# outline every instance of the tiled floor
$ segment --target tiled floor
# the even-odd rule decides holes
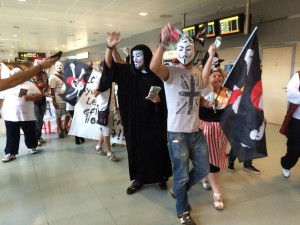
[[[126,189],[131,183],[128,177],[128,170],[126,148],[121,146],[112,147],[117,156],[121,158],[120,162],[112,162],[93,151],[97,141],[88,140],[82,145],[75,145],[73,136],[58,140],[55,135],[43,137],[48,140],[37,155],[29,155],[22,140],[17,160],[7,163],[0,163],[0,225],[172,225],[178,224],[175,215],[175,202],[169,195],[167,191],[161,191],[157,185],[144,186],[143,190],[131,196],[126,194]],[[254,160],[254,165],[262,171],[261,175],[252,174],[243,170],[242,164],[237,164],[235,172],[222,172],[223,196],[226,208],[223,212],[216,211],[213,207],[212,198],[212,191],[205,191],[199,183],[189,192],[189,196],[193,218],[197,224],[208,225],[293,225],[300,224],[300,166],[296,165],[292,172],[291,177],[286,179],[281,176],[280,157],[285,153],[285,138],[278,133],[279,126],[268,124],[267,131],[268,158]],[[3,150],[5,144],[5,136],[1,135],[0,144]],[[168,187],[172,185],[171,179]]]

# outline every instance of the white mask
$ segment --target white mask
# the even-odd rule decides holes
[[[134,50],[132,53],[133,60],[135,68],[139,70],[143,68],[144,66],[144,54],[142,50]]]
[[[195,46],[193,40],[189,37],[184,36],[184,37],[181,38],[177,44],[176,52],[177,58],[181,64],[186,65],[188,64],[194,59],[195,55]]]
[[[55,68],[58,73],[62,73],[62,69],[63,67],[62,63],[59,61],[58,60],[55,64]]]

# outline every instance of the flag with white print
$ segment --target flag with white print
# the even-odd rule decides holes
[[[75,106],[74,112],[74,116],[72,120],[71,126],[69,131],[69,135],[72,135],[92,139],[99,140],[101,133],[100,126],[97,121],[98,119],[98,112],[99,108],[96,97],[95,98],[92,92],[94,88],[94,83],[97,77],[101,75],[100,72],[94,69],[90,76],[85,88],[83,92]],[[121,119],[119,115],[115,113],[114,117],[113,124],[111,131],[111,137],[110,139],[111,143],[124,144],[125,146],[125,139],[124,132]]]
[[[93,69],[94,68],[85,63],[81,62],[77,60],[67,60],[64,65],[64,68],[63,79],[66,86],[66,91],[62,96],[63,99],[69,103],[74,106],[83,92],[85,88]]]
[[[256,28],[251,35],[236,62],[223,85],[233,91],[220,121],[221,127],[231,145],[233,153],[238,159],[241,162],[253,159],[267,156],[266,140],[265,135],[265,124],[263,106],[262,102],[263,96],[260,65],[259,49]]]

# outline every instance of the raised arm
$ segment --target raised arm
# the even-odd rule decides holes
[[[50,57],[43,60],[38,64],[37,65],[32,67],[27,70],[20,72],[10,77],[4,79],[0,79],[0,91],[2,91],[16,86],[28,80],[32,77],[39,73],[42,70],[50,67],[59,59],[57,58],[50,58]]]
[[[113,49],[117,47],[115,46],[121,41],[120,34],[119,32],[115,32],[115,31],[111,33],[108,33],[107,42],[107,46],[105,56],[105,62],[107,66],[108,67],[110,68],[112,64],[113,56]]]
[[[169,70],[166,66],[162,64],[163,54],[165,50],[165,47],[163,46],[168,46],[169,44],[170,38],[170,33],[173,28],[174,27],[170,24],[168,24],[162,28],[161,34],[161,38],[162,38],[161,42],[157,48],[154,54],[150,64],[150,70],[163,80],[167,80],[169,76]]]
[[[205,87],[209,84],[209,78],[211,69],[212,61],[214,57],[216,50],[216,48],[214,44],[211,44],[208,50],[209,54],[209,58],[208,58],[207,62],[206,62],[202,72],[202,80]]]
[[[126,61],[122,59],[116,47],[117,46],[115,46],[112,51],[112,56],[114,61],[121,64],[126,64]]]

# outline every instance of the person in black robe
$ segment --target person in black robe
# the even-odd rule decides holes
[[[151,50],[146,45],[138,45],[131,49],[131,64],[122,64],[114,62],[111,52],[116,51],[116,45],[120,40],[119,33],[112,32],[107,39],[107,46],[104,69],[100,84],[99,90],[104,91],[109,88],[112,81],[118,83],[118,97],[120,113],[125,136],[128,154],[129,170],[130,180],[134,180],[131,186],[127,188],[127,194],[133,194],[145,184],[159,183],[159,187],[163,190],[167,189],[167,180],[172,174],[172,169],[167,146],[167,111],[165,95],[162,81],[154,74],[150,71],[149,67],[152,56]],[[150,99],[146,99],[150,90],[151,86],[159,86],[161,90],[159,94],[153,95]],[[136,61],[137,57],[132,55],[137,53],[142,53],[144,60]],[[115,38],[110,38],[115,34]]]

